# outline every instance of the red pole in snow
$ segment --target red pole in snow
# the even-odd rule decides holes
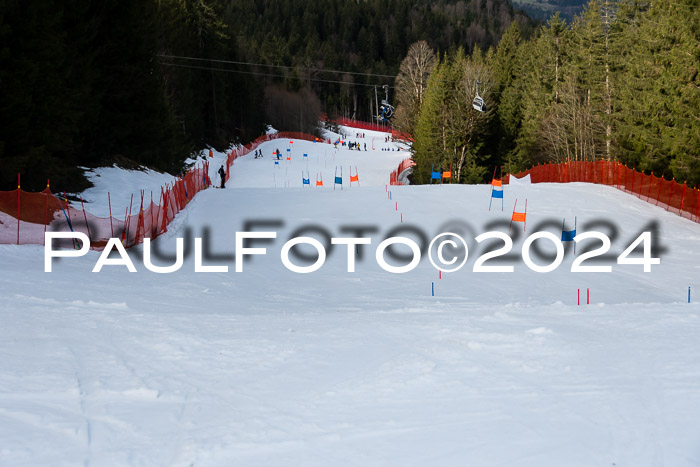
[[[648,189],[647,194],[647,200],[645,201],[649,202],[650,197],[650,193],[651,187],[653,180],[653,172],[650,173],[652,174],[648,177],[649,181]]]
[[[45,192],[46,194],[45,218],[44,230],[44,234],[46,233],[48,221],[48,197],[49,191],[50,181],[51,180],[47,179],[47,184]],[[45,234],[44,236],[44,240],[43,244],[45,245]]]
[[[18,177],[17,196],[17,245],[19,245],[20,233],[20,173],[18,173]]]
[[[127,218],[125,219],[126,229],[125,233],[126,237],[125,240],[126,238],[125,246],[127,246],[128,242],[128,237],[131,218],[131,214],[133,202],[133,192],[131,196],[130,206],[129,206]]]
[[[112,214],[111,203],[111,199],[109,191],[108,193],[108,197],[109,215],[110,221],[111,237],[114,237],[113,226]]]
[[[150,231],[151,239],[153,236],[153,228],[154,224],[153,217],[153,212],[154,208],[153,201],[153,194],[151,189],[150,197],[151,199],[149,207],[150,211],[150,218],[151,222],[150,227]]]
[[[684,183],[682,197],[680,208],[679,215],[682,215],[683,208],[686,189],[686,181],[684,181]]]
[[[82,196],[81,199],[81,208],[83,212],[89,239],[91,242],[91,236],[89,224],[87,220],[86,213],[84,206]]]
[[[590,302],[590,297],[589,288],[587,288],[587,306]]]
[[[580,305],[580,289],[577,289],[577,305],[581,306]]]

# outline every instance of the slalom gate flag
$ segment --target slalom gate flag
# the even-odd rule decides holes
[[[503,190],[499,190],[493,189],[492,192],[492,198],[501,199],[503,199]]]
[[[524,212],[514,212],[512,215],[512,221],[517,222],[526,222],[526,213]]]
[[[575,218],[575,225],[573,230],[564,230],[565,226],[565,219],[563,219],[562,226],[562,232],[561,241],[564,242],[571,241],[573,242],[575,237],[576,237],[577,224],[576,217]],[[576,245],[574,242],[574,255],[576,252]]]
[[[513,221],[514,222],[522,222],[524,225],[524,231],[526,228],[526,224],[527,204],[527,200],[526,198],[525,204],[525,208],[524,212],[516,212],[517,203],[517,199],[516,198],[515,202],[510,225],[509,228],[509,231],[512,226]]]

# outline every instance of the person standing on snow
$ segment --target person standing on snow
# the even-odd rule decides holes
[[[226,175],[223,164],[218,171],[219,174],[221,179],[221,183],[220,188],[225,188],[225,177]]]

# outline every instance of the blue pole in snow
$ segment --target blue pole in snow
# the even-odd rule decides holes
[[[434,297],[434,282],[431,282],[432,297],[433,295]]]
[[[690,303],[690,295],[691,293],[690,289],[691,289],[689,285],[688,290],[688,303]]]

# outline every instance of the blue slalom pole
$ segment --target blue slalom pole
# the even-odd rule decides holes
[[[431,282],[431,286],[432,296],[434,296],[434,282]]]
[[[688,290],[688,303],[690,303],[690,301],[691,289],[689,285]]]

